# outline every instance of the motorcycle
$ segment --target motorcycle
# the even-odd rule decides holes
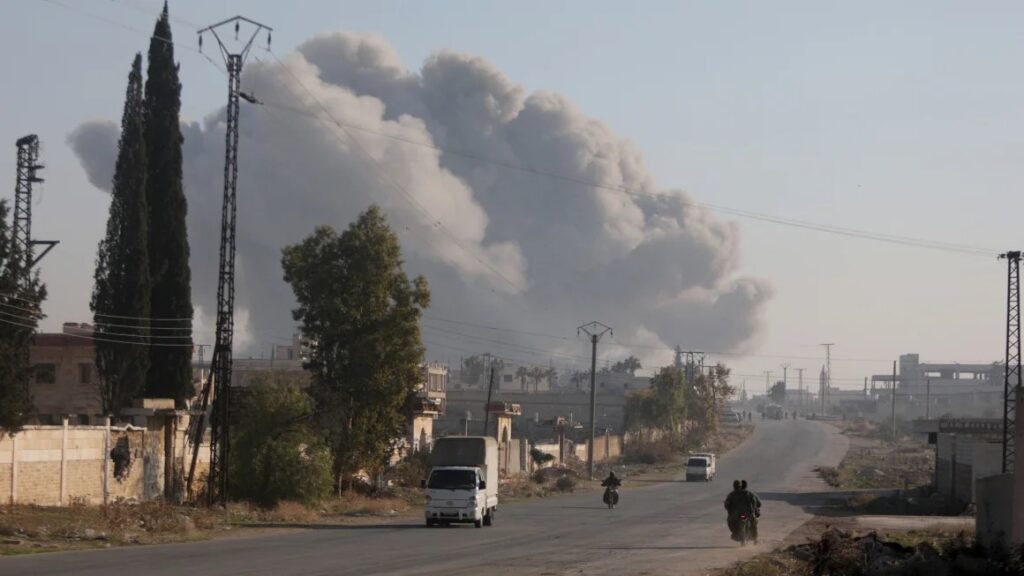
[[[609,509],[613,509],[618,502],[619,498],[618,492],[616,487],[612,486],[608,486],[604,492],[603,501],[608,507]]]
[[[747,541],[753,540],[754,544],[757,545],[757,539],[752,537],[753,530],[751,518],[746,514],[744,513],[740,515],[737,527],[738,540],[742,547],[746,545]]]

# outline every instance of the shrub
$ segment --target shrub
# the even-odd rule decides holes
[[[650,442],[634,442],[627,445],[626,452],[623,459],[628,463],[635,463],[652,465],[672,461],[674,453],[671,442],[667,439],[663,439]]]
[[[555,487],[558,491],[565,492],[571,492],[575,489],[577,482],[573,477],[565,475],[558,478],[555,483]]]
[[[309,422],[313,407],[310,397],[293,383],[279,381],[259,383],[252,387],[241,408],[241,416],[233,427],[230,470],[232,497],[250,500],[270,509],[283,500],[295,500],[308,505],[325,497],[332,486],[331,460],[329,451],[325,444],[310,431]]]

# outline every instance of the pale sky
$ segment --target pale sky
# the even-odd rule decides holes
[[[274,49],[282,55],[317,33],[340,30],[381,35],[413,69],[436,49],[463,52],[486,58],[526,89],[558,92],[638,146],[659,186],[687,189],[698,201],[791,219],[992,249],[992,258],[881,243],[721,215],[740,224],[743,256],[739,272],[766,280],[775,289],[756,348],[757,357],[723,358],[753,391],[763,388],[763,369],[781,373],[782,362],[807,369],[804,382],[815,379],[824,353],[818,343],[834,342],[833,380],[847,388],[871,373],[884,373],[900,353],[919,352],[924,360],[972,362],[1001,360],[1005,326],[1005,266],[993,254],[1023,246],[1018,218],[1024,206],[1020,157],[1024,152],[1024,78],[1014,72],[1024,53],[1024,6],[1014,2],[570,2],[178,1],[171,2],[172,27],[178,43],[195,46],[194,28],[239,13],[274,26]],[[91,186],[65,138],[83,119],[119,119],[130,55],[145,50],[161,1],[147,0],[7,0],[0,5],[0,64],[8,79],[0,95],[0,141],[10,143],[0,165],[13,194],[14,139],[28,133],[40,134],[47,182],[36,193],[34,236],[62,242],[40,265],[50,291],[45,328],[56,329],[62,321],[88,321],[93,259],[106,219],[108,197]],[[179,48],[184,116],[197,120],[222,105],[226,90],[223,75],[195,53]]]

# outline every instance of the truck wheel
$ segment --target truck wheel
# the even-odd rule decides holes
[[[430,519],[427,519],[425,523],[427,528],[432,527],[435,525],[435,521]]]
[[[494,517],[495,511],[491,508],[485,516],[483,522],[484,526],[493,526],[494,521]]]

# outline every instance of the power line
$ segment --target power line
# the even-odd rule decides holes
[[[166,347],[188,347],[192,349],[193,345],[187,344],[172,344],[136,342],[77,334],[65,332],[57,333],[59,335],[88,340],[120,344]],[[34,330],[36,327],[32,325],[28,325],[0,318],[0,323]]]
[[[961,244],[890,234],[782,217],[693,200],[689,200],[677,195],[633,189],[623,186],[606,184],[585,179],[541,170],[530,167],[503,161],[456,149],[445,147],[432,143],[389,133],[353,123],[341,121],[331,116],[331,120],[340,128],[357,130],[404,143],[509,169],[547,178],[620,193],[639,198],[674,201],[686,206],[701,208],[733,216],[813,231],[915,247],[989,257],[997,254],[996,250]],[[322,121],[320,116],[298,108],[271,101],[263,101],[266,106],[276,108]]]
[[[85,10],[77,6],[70,6],[56,0],[39,0],[48,4],[59,7],[78,14],[87,18],[102,22],[125,30],[145,35],[151,39],[163,42],[179,48],[181,48],[197,54],[212,65],[220,72],[225,75],[228,73],[210,57],[197,48],[175,43],[172,39],[156,36],[149,32],[104,16]],[[184,23],[186,22],[178,18],[172,18],[170,19]],[[197,26],[190,24],[185,24],[195,29]]]

